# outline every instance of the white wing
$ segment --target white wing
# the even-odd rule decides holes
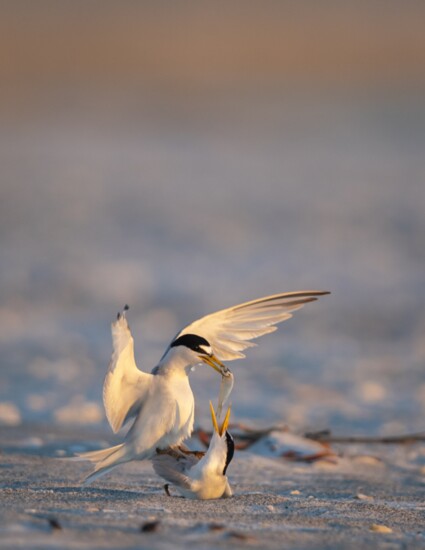
[[[206,316],[185,327],[176,337],[186,334],[194,334],[204,337],[211,345],[216,356],[223,361],[227,361],[245,357],[242,352],[245,348],[256,346],[250,340],[274,331],[278,328],[275,325],[291,317],[293,312],[303,307],[304,304],[317,300],[318,296],[330,293],[325,291],[298,291],[274,295],[258,299],[225,309]]]
[[[152,375],[141,371],[137,368],[134,357],[134,342],[124,313],[118,315],[117,320],[111,324],[113,345],[113,351],[107,374],[105,378],[103,389],[103,399],[107,418],[115,434],[128,419],[136,415],[151,383]]]
[[[178,459],[166,454],[156,454],[152,459],[152,464],[156,473],[167,481],[187,490],[192,490],[192,480],[186,474],[191,467],[199,461],[192,455]]]

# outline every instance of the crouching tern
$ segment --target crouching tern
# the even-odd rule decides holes
[[[184,497],[194,499],[214,499],[230,497],[232,493],[226,474],[227,469],[234,455],[234,440],[227,430],[230,416],[230,406],[228,409],[221,427],[219,427],[213,406],[210,401],[210,408],[213,427],[213,433],[207,453],[196,453],[184,454],[171,449],[160,451],[153,457],[152,462],[155,472],[177,488],[178,492]],[[171,496],[168,489],[168,483],[164,487],[167,494]]]
[[[192,434],[194,419],[194,398],[189,382],[188,375],[193,366],[204,363],[212,367],[225,378],[232,375],[223,362],[246,357],[241,351],[256,345],[249,340],[275,331],[277,324],[291,317],[293,312],[329,292],[319,291],[299,291],[265,297],[228,308],[198,319],[181,330],[171,342],[157,366],[149,373],[138,370],[134,357],[134,342],[125,315],[128,305],[112,325],[113,352],[103,386],[103,399],[107,418],[115,434],[129,419],[135,419],[122,444],[106,449],[80,454],[78,458],[91,461],[95,466],[94,471],[86,478],[85,483],[89,483],[121,464],[134,460],[152,459],[157,450],[177,447]]]

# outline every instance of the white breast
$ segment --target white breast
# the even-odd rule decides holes
[[[155,383],[156,389],[153,401],[154,407],[156,404],[156,416],[162,418],[162,437],[156,442],[156,447],[163,449],[172,446],[177,446],[192,434],[194,422],[194,397],[187,376],[163,376],[159,375],[155,377]]]
[[[194,420],[194,398],[193,393],[190,387],[189,380],[187,376],[174,380],[170,388],[175,402],[176,416],[174,426],[172,432],[178,442],[174,444],[178,445],[183,439],[189,438],[193,430]]]

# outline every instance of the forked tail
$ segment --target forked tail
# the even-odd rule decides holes
[[[94,451],[78,454],[78,459],[83,460],[87,460],[95,465],[94,471],[84,480],[83,484],[86,485],[113,469],[116,465],[127,462],[127,453],[123,443],[119,445],[98,451]]]

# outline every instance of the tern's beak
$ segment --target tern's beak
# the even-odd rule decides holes
[[[209,356],[203,355],[199,355],[199,358],[205,363],[213,368],[223,376],[228,372],[228,367],[227,367],[214,355]]]
[[[230,416],[231,411],[231,407],[229,406],[224,420],[222,424],[221,428],[219,428],[214,408],[211,401],[210,402],[210,409],[213,427],[215,432],[221,437],[224,435],[228,427]]]
[[[220,435],[217,421],[214,409],[211,400],[210,403],[210,409],[212,422],[214,430],[214,431]]]
[[[229,424],[231,409],[231,407],[229,406],[227,411],[223,422],[221,428],[221,436],[223,436],[227,430]]]

